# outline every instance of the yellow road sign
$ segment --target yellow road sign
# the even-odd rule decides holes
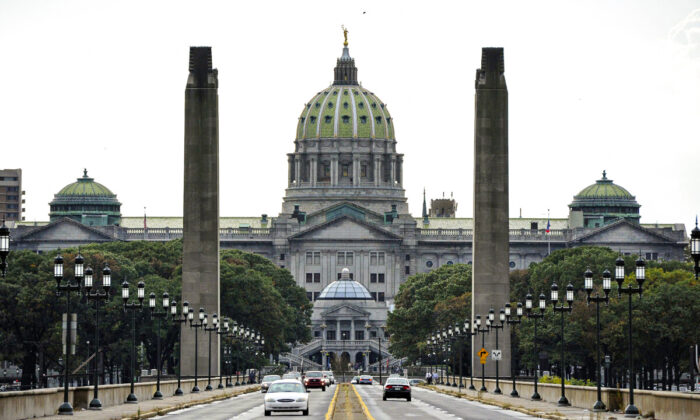
[[[479,355],[481,364],[486,364],[486,361],[489,354],[488,351],[487,352],[485,348],[482,348],[477,354]]]

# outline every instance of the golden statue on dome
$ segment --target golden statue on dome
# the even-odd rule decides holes
[[[347,35],[348,37],[348,32],[347,27],[346,29],[344,25],[341,25],[342,31],[343,29],[344,39],[344,46],[347,47],[348,45],[348,40]]]

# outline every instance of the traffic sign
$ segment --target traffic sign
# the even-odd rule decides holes
[[[482,364],[486,364],[486,361],[489,354],[484,347],[478,353],[478,354],[480,358],[480,363]]]
[[[491,357],[492,355],[492,360],[498,361],[502,360],[502,353],[500,349],[493,349],[492,352]]]

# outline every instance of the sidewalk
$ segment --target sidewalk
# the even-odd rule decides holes
[[[443,393],[468,399],[486,404],[493,405],[521,412],[536,417],[557,420],[619,420],[626,419],[622,413],[602,412],[593,412],[589,408],[575,407],[561,407],[554,403],[542,401],[533,401],[526,397],[521,396],[518,398],[511,398],[508,391],[501,395],[486,392],[470,391],[466,388],[462,388],[461,393],[458,393],[457,388],[440,385],[425,386],[425,387]]]
[[[203,391],[197,394],[187,393],[185,395],[177,397],[172,396],[159,400],[149,400],[141,401],[137,404],[124,404],[108,407],[98,411],[86,410],[76,411],[71,418],[98,420],[113,420],[147,418],[165,414],[168,412],[214,401],[220,400],[259,390],[259,385],[245,385],[232,388],[226,388],[222,390],[215,389],[207,392]],[[43,420],[66,420],[67,416],[55,416],[39,417]]]

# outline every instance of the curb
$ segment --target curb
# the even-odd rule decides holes
[[[350,384],[353,390],[359,401],[363,411],[368,420],[375,420],[369,411],[369,410],[364,402],[353,384]]]
[[[432,390],[439,393],[452,396],[458,398],[463,398],[468,400],[490,405],[501,407],[501,408],[520,412],[535,417],[553,420],[566,420],[566,417],[544,413],[505,403],[501,403],[496,401],[483,399],[478,397],[473,397],[466,394],[460,394],[456,392],[443,390],[432,385],[431,386],[423,385],[419,385],[420,387]]]
[[[258,391],[260,386],[253,387],[228,394],[224,394],[203,400],[192,401],[164,408],[160,408],[132,416],[123,417],[122,420],[133,420],[144,419],[166,414],[173,411],[191,407],[196,405],[207,404],[212,402],[226,399]]]
[[[337,400],[339,387],[337,386],[340,384],[336,384],[336,388],[328,410],[325,415],[325,420],[331,420],[332,417],[334,413],[336,401]]]

